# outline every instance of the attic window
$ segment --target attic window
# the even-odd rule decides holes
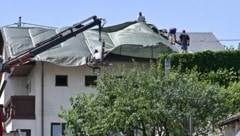
[[[56,75],[55,80],[55,85],[58,86],[68,86],[68,76],[66,75]]]

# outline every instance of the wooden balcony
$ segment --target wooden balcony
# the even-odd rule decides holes
[[[35,96],[12,96],[6,104],[5,107],[5,120],[3,120],[7,122],[10,121],[12,119],[35,119]]]

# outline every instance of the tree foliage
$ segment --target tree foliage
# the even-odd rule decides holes
[[[225,87],[221,89],[221,92],[220,93],[224,94],[225,98],[222,100],[225,101],[221,104],[225,104],[220,107],[223,107],[224,112],[228,114],[228,115],[232,115],[236,113],[240,112],[240,104],[239,106],[240,100],[240,83],[238,82],[231,82],[229,86],[225,88]]]
[[[106,72],[98,77],[97,86],[98,94],[92,95],[80,94],[70,99],[71,106],[69,110],[62,110],[62,114],[58,115],[66,121],[66,134],[71,135],[80,135],[103,136],[112,134],[127,133],[131,130],[137,130],[137,132],[144,136],[151,136],[157,134],[164,136],[174,135],[175,136],[187,135],[189,132],[189,116],[191,115],[193,119],[194,132],[199,134],[208,132],[210,127],[205,127],[211,124],[215,124],[223,114],[223,109],[218,107],[222,104],[225,93],[219,93],[220,87],[198,79],[199,73],[191,71],[182,74],[179,70],[174,71],[172,70],[167,76],[164,70],[159,65],[152,64],[151,68],[147,71],[142,69],[144,67],[137,66],[129,70],[129,69],[122,68],[119,72],[115,72],[112,74]]]

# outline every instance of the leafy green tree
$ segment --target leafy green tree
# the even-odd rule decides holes
[[[222,88],[221,93],[224,94],[225,98],[222,100],[225,101],[221,104],[224,104],[220,107],[222,107],[224,111],[222,111],[228,114],[228,115],[232,115],[238,112],[240,112],[240,107],[239,102],[240,104],[240,83],[238,82],[231,82],[229,86],[225,88]]]
[[[64,110],[59,116],[66,121],[66,135],[76,135],[104,136],[113,134],[126,133],[133,130],[144,136],[153,136],[157,134],[161,136],[180,136],[189,134],[189,116],[193,116],[193,129],[196,134],[206,134],[210,131],[208,125],[213,124],[217,121],[219,116],[222,115],[221,108],[219,108],[223,95],[219,94],[219,85],[213,85],[206,81],[202,81],[198,79],[199,73],[192,71],[182,73],[179,71],[172,71],[167,74],[165,72],[159,65],[152,64],[149,70],[143,70],[144,68],[140,66],[130,69],[131,70],[122,68],[119,72],[115,72],[112,74],[105,72],[98,77],[97,86],[98,93],[95,95],[80,94],[75,97],[70,99],[71,105],[70,110]]]

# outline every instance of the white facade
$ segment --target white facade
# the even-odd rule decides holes
[[[5,88],[4,93],[1,98],[5,105],[10,98],[10,97],[17,95],[31,96],[35,96],[35,112],[36,118],[32,120],[27,120],[25,119],[21,120],[17,119],[13,119],[5,125],[5,128],[8,133],[12,131],[16,131],[18,129],[31,129],[31,136],[51,136],[51,123],[59,123],[64,122],[57,116],[61,112],[60,107],[62,106],[65,110],[70,106],[69,99],[70,97],[74,96],[78,93],[84,92],[87,93],[95,93],[96,89],[85,85],[85,75],[97,75],[93,71],[93,69],[87,66],[73,67],[67,67],[59,66],[45,62],[37,62],[34,67],[27,76],[16,77],[14,76],[9,76],[8,82]],[[62,75],[67,76],[67,86],[56,86],[56,75]],[[118,62],[110,66],[105,68],[107,71],[111,71],[116,68],[123,64]],[[125,67],[130,67],[133,63],[124,63]]]

